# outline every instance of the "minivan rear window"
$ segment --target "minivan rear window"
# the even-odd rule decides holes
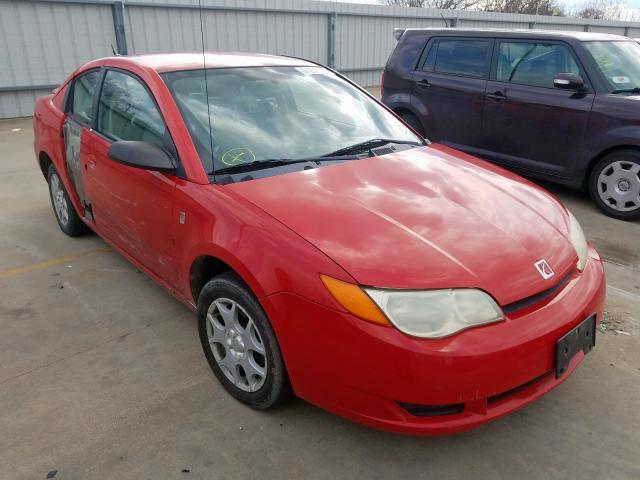
[[[437,49],[435,56],[434,71],[440,73],[478,77],[482,78],[486,76],[489,65],[491,40],[464,39],[447,39],[441,38],[433,45],[432,49]],[[425,62],[425,66],[429,66],[429,62]],[[431,50],[428,56],[431,57]]]

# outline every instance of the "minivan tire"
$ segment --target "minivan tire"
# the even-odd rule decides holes
[[[628,149],[617,151],[607,155],[598,162],[592,170],[588,180],[589,193],[597,207],[608,216],[622,220],[633,220],[640,219],[640,151]],[[619,195],[627,191],[635,195],[627,200]],[[625,201],[626,205],[619,207],[618,202]],[[608,194],[612,191],[616,193]],[[629,204],[633,202],[635,206]]]

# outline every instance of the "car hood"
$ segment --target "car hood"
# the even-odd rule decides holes
[[[549,194],[517,176],[492,165],[443,146],[434,145],[391,154],[233,184],[224,186],[254,204],[313,244],[340,265],[360,284],[387,288],[414,289],[461,287],[481,288],[492,294],[500,304],[508,304],[551,287],[576,263],[577,255],[568,238],[568,222],[566,210]],[[533,264],[544,258],[555,272],[555,277],[544,280]]]

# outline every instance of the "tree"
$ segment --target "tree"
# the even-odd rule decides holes
[[[588,1],[579,6],[575,14],[577,16],[581,18],[593,19],[616,20],[634,21],[638,19],[638,14],[637,10],[630,8],[616,0],[588,0]]]
[[[386,5],[425,8],[448,9],[455,9],[462,10],[478,8],[484,0],[386,0]]]
[[[561,16],[565,15],[564,9],[559,0],[385,0],[388,5],[427,8],[468,10],[467,9],[481,10],[493,12],[531,14]],[[607,1],[605,0],[592,0],[595,1]]]
[[[414,7],[418,8],[427,7],[427,0],[386,0],[387,5],[396,6]]]
[[[564,7],[556,0],[488,0],[483,9],[490,12],[511,13],[554,16],[565,16]]]

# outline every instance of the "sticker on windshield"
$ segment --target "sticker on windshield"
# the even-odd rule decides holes
[[[296,70],[301,73],[305,75],[324,74],[326,74],[327,71],[322,67],[316,66],[307,66],[303,67],[296,67]]]
[[[630,81],[629,77],[625,76],[613,76],[615,77],[611,77],[611,79],[614,83],[619,84],[625,84],[630,83]]]
[[[255,154],[251,150],[247,148],[234,148],[224,153],[222,157],[222,162],[227,165],[232,166],[250,163],[256,160]]]

